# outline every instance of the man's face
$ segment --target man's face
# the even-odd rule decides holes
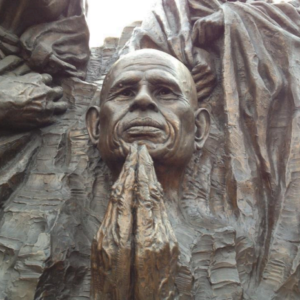
[[[189,72],[183,64],[166,54],[153,50],[141,50],[120,60],[109,73],[106,79],[101,96],[100,117],[100,135],[98,147],[103,158],[111,164],[123,159],[127,156],[130,144],[134,143],[145,144],[154,161],[168,164],[185,165],[189,160],[194,150],[195,122],[195,112],[197,108],[197,101],[196,92],[193,80]]]

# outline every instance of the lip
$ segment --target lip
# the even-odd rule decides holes
[[[164,126],[159,123],[151,118],[137,118],[127,123],[124,127],[124,131],[131,132],[133,132],[138,131],[139,133],[146,132],[156,132],[160,131],[164,129]]]
[[[161,133],[161,129],[160,129],[156,127],[148,126],[131,126],[126,132],[132,136],[154,136],[160,133]]]

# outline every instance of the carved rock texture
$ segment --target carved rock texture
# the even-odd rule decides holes
[[[1,205],[0,238],[0,299],[16,300],[21,299],[90,299],[90,258],[92,241],[98,230],[107,208],[111,185],[110,175],[106,167],[99,157],[98,152],[90,144],[85,122],[85,113],[90,105],[96,105],[99,100],[99,90],[103,77],[117,56],[116,49],[119,39],[108,39],[103,48],[93,50],[89,64],[87,79],[90,83],[74,78],[61,80],[65,100],[69,105],[68,111],[51,126],[22,133],[4,131],[1,137],[1,175],[0,179]],[[123,40],[129,39],[133,27],[129,26],[123,36]]]
[[[187,173],[185,186],[187,190],[182,203],[187,219],[201,232],[195,240],[195,247],[191,254],[199,261],[191,260],[195,282],[194,289],[196,299],[294,299],[299,298],[299,280],[293,279],[298,276],[299,230],[298,152],[299,147],[297,122],[298,118],[298,73],[299,57],[296,53],[299,41],[299,2],[275,4],[270,1],[167,1],[161,0],[156,6],[140,28],[136,28],[126,51],[143,48],[153,48],[168,52],[186,64],[193,73],[199,91],[213,87],[213,81],[201,82],[197,69],[203,72],[196,55],[207,52],[212,60],[201,54],[203,64],[216,76],[218,83],[210,97],[199,97],[199,105],[210,109],[213,119],[212,130],[203,152],[193,162]],[[229,230],[220,235],[224,228]],[[204,234],[203,227],[209,232]]]
[[[183,184],[184,194],[181,208],[184,214],[182,222],[168,216],[180,248],[179,270],[175,280],[179,299],[212,300],[231,299],[262,300],[297,300],[300,294],[300,263],[299,138],[299,17],[298,2],[275,4],[270,1],[161,0],[139,29],[135,30],[123,53],[140,48],[155,48],[170,53],[182,61],[192,70],[202,64],[214,77],[198,86],[199,92],[208,87],[210,96],[199,96],[200,104],[211,111],[213,121],[210,136],[203,151],[195,154],[187,170]],[[16,300],[47,299],[90,299],[90,256],[92,241],[103,220],[109,200],[111,181],[109,173],[96,150],[89,144],[84,119],[88,107],[97,103],[103,78],[109,68],[119,55],[118,40],[108,39],[102,48],[92,50],[87,79],[88,84],[77,79],[63,79],[62,86],[70,107],[57,123],[48,127],[27,132],[1,135],[0,142],[0,187],[2,208],[0,226],[0,299]],[[13,36],[2,51],[4,58],[19,52]],[[196,60],[196,53],[206,53],[210,59]],[[1,70],[8,70],[10,63],[0,61]],[[63,73],[73,74],[72,68],[67,66]],[[17,60],[11,59],[18,68],[23,65]],[[30,66],[35,66],[38,60],[32,59]],[[22,75],[26,66],[16,72]],[[127,38],[121,38],[121,46]]]

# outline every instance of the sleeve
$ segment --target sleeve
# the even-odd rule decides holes
[[[21,36],[21,43],[25,53],[24,57],[32,68],[37,71],[51,74],[52,75],[64,75],[84,78],[86,66],[89,58],[89,34],[84,14],[77,16],[73,16],[60,20],[49,23],[42,24],[31,27]]]

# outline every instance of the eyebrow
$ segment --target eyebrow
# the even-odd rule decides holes
[[[147,74],[147,79],[151,84],[155,85],[159,84],[171,86],[172,88],[176,90],[181,91],[180,85],[174,76],[171,75],[166,72],[152,72],[154,73]],[[121,88],[130,86],[135,85],[143,79],[137,75],[136,77],[131,74],[121,76],[115,83],[113,83],[110,89],[109,93],[112,93],[117,90]]]
[[[174,77],[169,74],[164,72],[162,76],[162,74],[153,74],[147,75],[147,78],[151,84],[155,85],[159,84],[171,86],[173,88],[179,91],[181,90],[180,86],[178,82]]]
[[[128,86],[137,84],[141,79],[142,78],[135,77],[131,75],[124,76],[119,79],[114,83],[112,85],[110,89],[110,93],[112,91],[118,90],[116,89],[122,88]]]

